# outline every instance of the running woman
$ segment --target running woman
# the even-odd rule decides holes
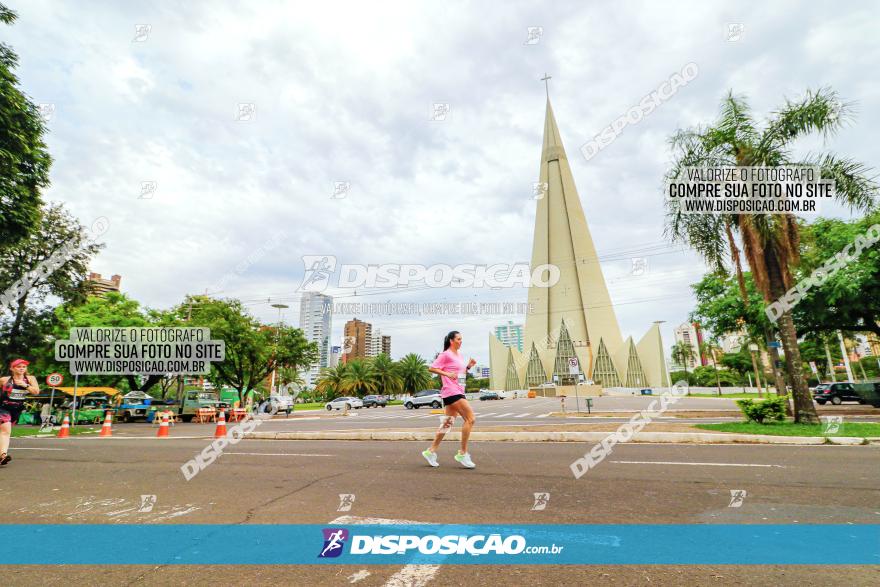
[[[444,339],[444,349],[429,368],[429,372],[440,375],[442,383],[441,395],[445,408],[445,417],[430,448],[421,453],[432,467],[439,467],[436,451],[445,435],[452,427],[456,416],[460,415],[464,421],[461,436],[461,447],[454,459],[466,468],[476,468],[467,450],[468,441],[475,419],[474,413],[465,396],[466,372],[477,363],[472,357],[467,363],[459,352],[463,340],[459,331],[450,331]]]
[[[22,411],[28,394],[38,394],[40,390],[35,377],[27,374],[27,367],[29,362],[23,359],[17,359],[10,362],[10,376],[0,377],[0,466],[6,465],[11,459],[8,453],[12,426],[17,422]]]

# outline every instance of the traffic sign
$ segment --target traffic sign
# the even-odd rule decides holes
[[[46,376],[46,382],[48,386],[55,387],[60,386],[63,381],[63,377],[60,373],[54,372]]]
[[[781,342],[777,341],[771,341],[767,343],[768,348],[782,348],[782,346]]]
[[[575,375],[579,373],[579,363],[577,357],[572,357],[568,359],[569,369],[571,375]]]

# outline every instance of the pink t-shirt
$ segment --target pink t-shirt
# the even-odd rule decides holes
[[[447,397],[465,393],[466,361],[460,354],[455,353],[450,349],[440,353],[430,367],[445,371],[458,373],[458,379],[452,379],[441,375],[442,386],[441,391],[441,397]]]

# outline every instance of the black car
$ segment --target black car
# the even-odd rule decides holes
[[[496,392],[492,391],[483,391],[479,396],[479,400],[483,401],[488,400],[499,400],[501,399],[500,395]]]
[[[362,399],[364,408],[375,407],[383,407],[383,408],[387,406],[387,397],[380,395],[367,395]]]
[[[863,399],[856,392],[853,386],[850,382],[842,382],[840,383],[826,383],[817,385],[814,391],[814,399],[818,404],[822,405],[830,401],[833,405],[838,405],[845,401],[854,401],[862,403]]]

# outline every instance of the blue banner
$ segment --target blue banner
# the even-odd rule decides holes
[[[163,565],[186,564],[504,564],[744,564],[830,565],[880,564],[880,525],[731,525],[727,524],[665,525],[287,525],[166,524],[162,525],[5,525],[0,526],[4,544],[15,546],[0,549],[0,564],[140,564]]]

